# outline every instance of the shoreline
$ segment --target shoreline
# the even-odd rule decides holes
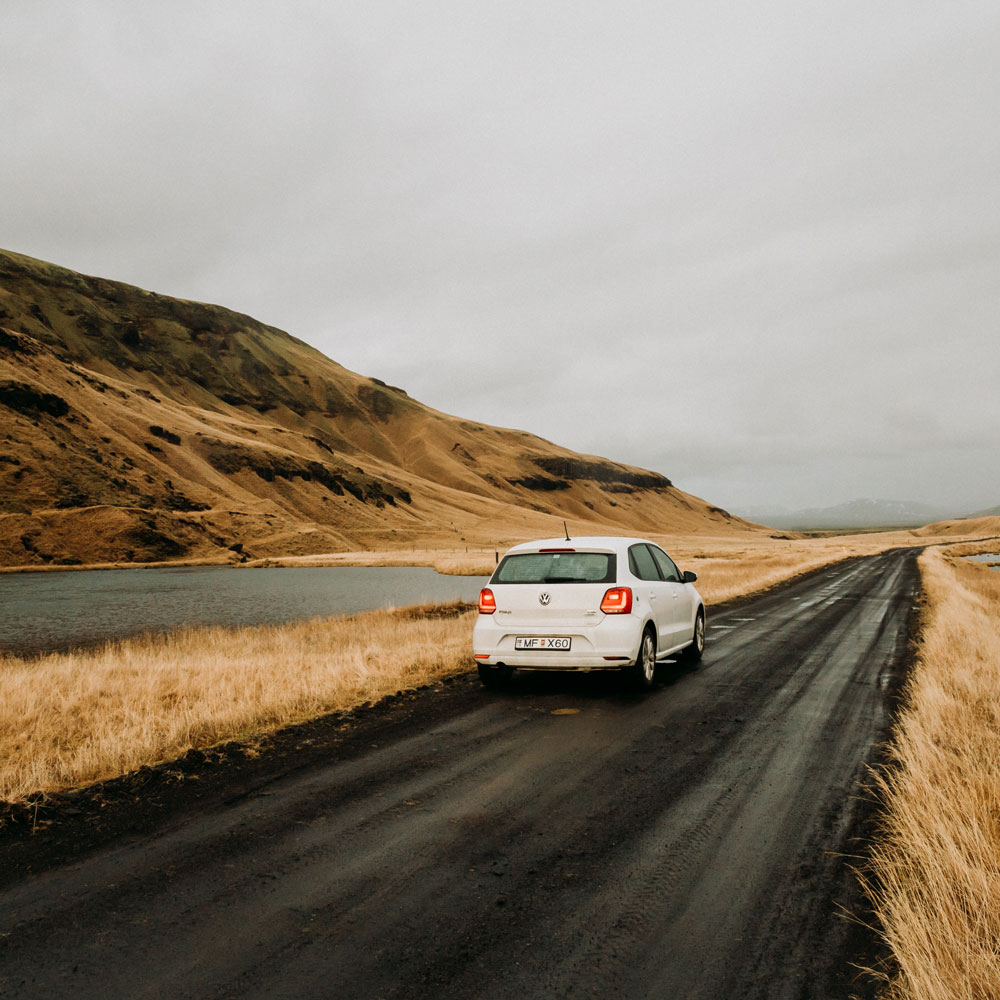
[[[468,576],[491,575],[507,546],[500,548],[456,549],[417,547],[406,549],[378,549],[296,555],[290,554],[249,558],[232,555],[146,562],[101,562],[70,565],[0,565],[0,575],[15,574],[209,567],[224,567],[234,569],[311,568],[324,567],[428,567],[443,575]],[[676,551],[682,561],[712,559],[717,553],[703,554],[704,550],[714,550],[727,543],[745,550],[760,546],[764,551],[772,547],[760,540],[749,542],[743,538],[723,539],[713,536],[677,536],[664,544],[669,550]],[[988,542],[1000,541],[1000,535],[990,535],[973,538],[949,535],[899,537],[899,532],[887,532],[881,548],[951,546],[979,546]],[[872,554],[879,549],[875,532],[850,534],[834,534],[796,539],[775,539],[775,548],[821,549],[832,544],[860,544],[870,546]]]
[[[0,566],[0,574],[39,573],[120,570],[135,570],[165,568],[178,568],[204,566],[214,566],[238,568],[239,564],[231,560],[204,558],[203,559],[175,560],[140,563],[107,562],[66,565],[54,565],[50,564],[40,565]]]
[[[144,562],[106,562],[71,564],[0,565],[0,574],[41,573],[208,567],[214,566],[236,569],[302,568],[325,567],[429,567],[445,575],[488,575],[499,560],[495,549],[475,551],[444,549],[413,549],[409,550],[359,550],[341,553],[324,553],[303,556],[293,555],[268,556],[251,559],[210,557]],[[475,566],[485,566],[488,560],[489,570],[457,572],[453,569],[439,567],[450,563]]]

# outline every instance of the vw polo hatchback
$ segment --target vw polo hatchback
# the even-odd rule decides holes
[[[505,554],[479,598],[479,615],[473,632],[473,650],[482,682],[490,688],[509,682],[514,670],[619,670],[637,687],[650,687],[657,663],[672,657],[694,662],[702,656],[705,639],[705,607],[694,585],[696,574],[682,571],[657,544],[641,538],[589,537],[573,539],[550,539],[516,545]]]

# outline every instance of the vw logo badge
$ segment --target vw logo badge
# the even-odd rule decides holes
[[[550,602],[552,596],[547,592],[543,592],[539,594],[539,601],[543,606],[547,606]]]

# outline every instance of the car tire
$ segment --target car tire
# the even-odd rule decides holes
[[[691,644],[682,650],[679,659],[682,663],[692,665],[696,663],[702,658],[705,642],[705,617],[703,609],[699,609],[696,616]]]
[[[507,687],[510,683],[514,668],[507,666],[492,667],[478,662],[477,667],[480,680],[485,688],[496,690]]]
[[[655,636],[651,628],[647,628],[644,632],[635,662],[626,669],[627,680],[631,688],[638,690],[645,690],[652,687],[654,680],[656,665],[656,645]]]

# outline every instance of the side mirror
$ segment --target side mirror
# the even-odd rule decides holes
[[[684,571],[682,579],[683,583],[694,583],[697,579],[697,574],[691,571]]]

